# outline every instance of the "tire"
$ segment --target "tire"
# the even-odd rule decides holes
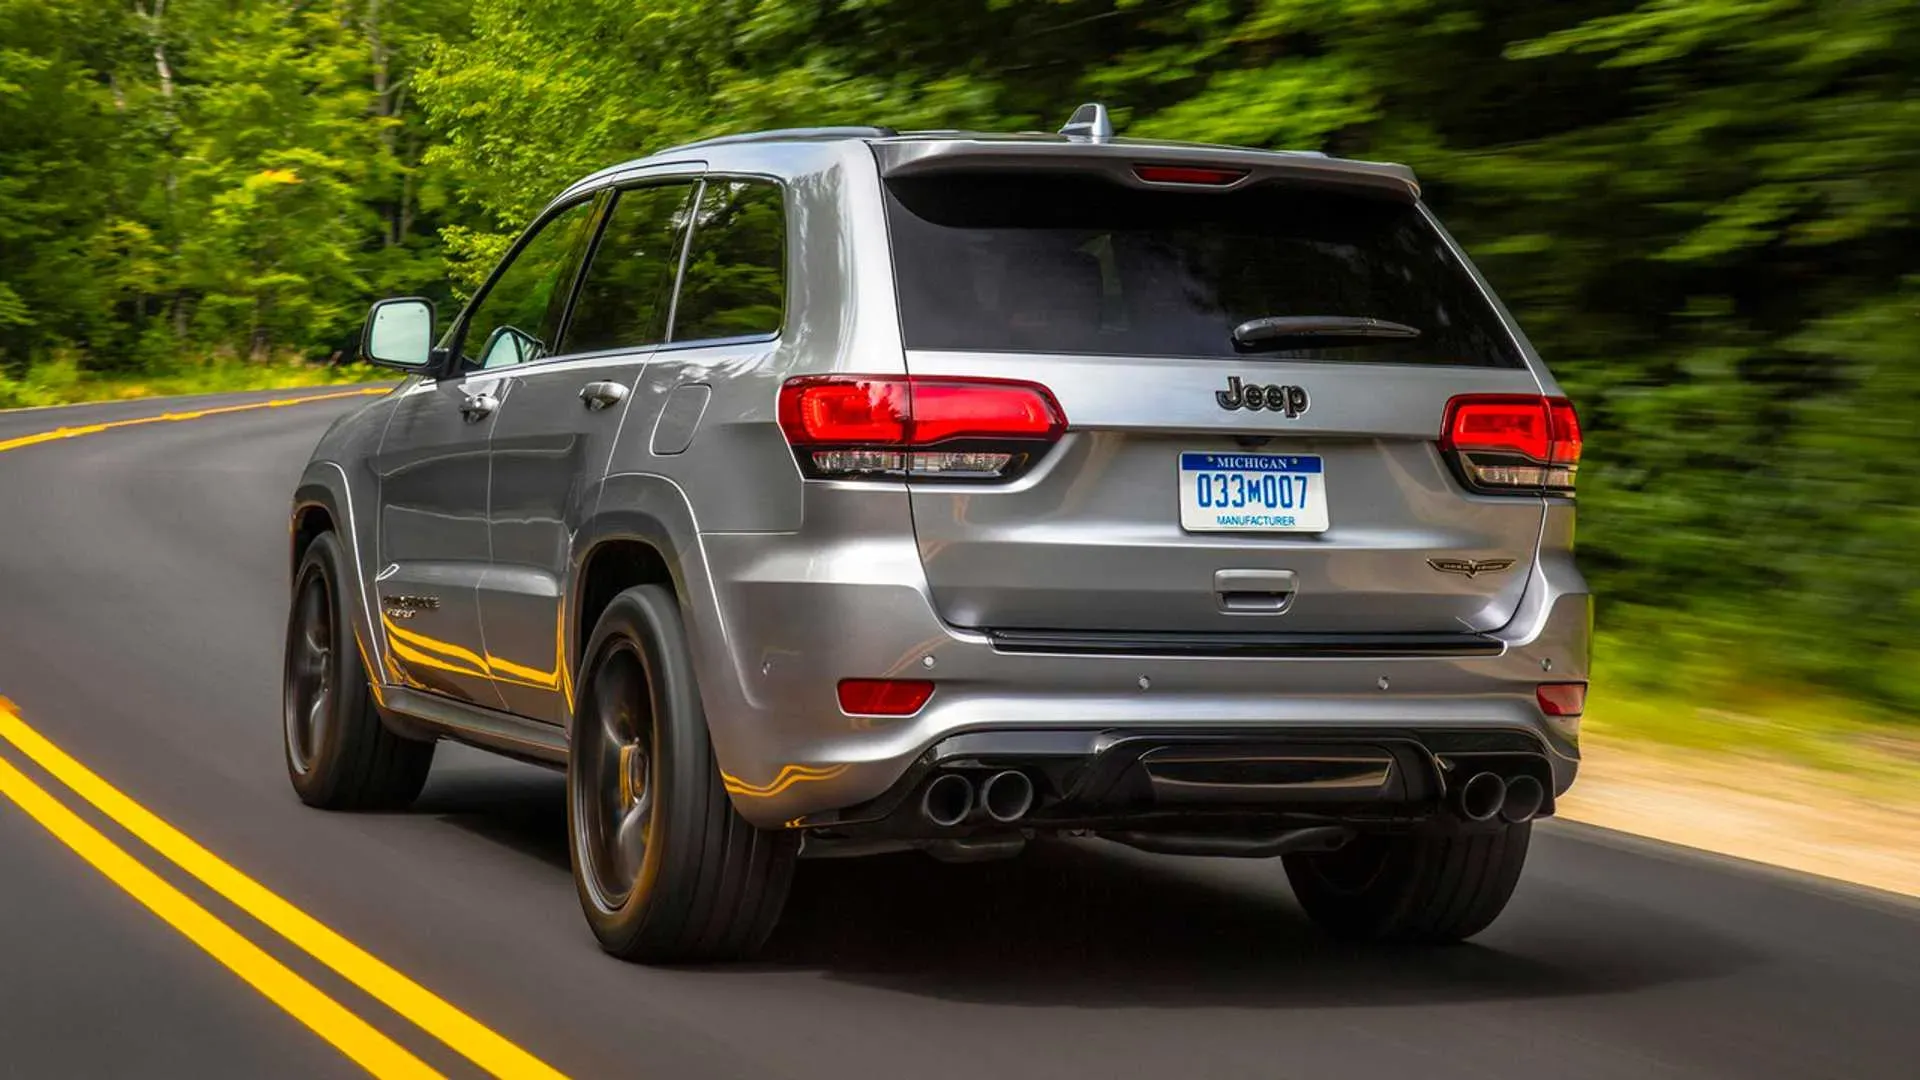
[[[714,757],[685,630],[673,592],[650,584],[625,591],[611,602],[590,636],[575,701],[568,770],[568,833],[574,881],[587,920],[604,951],[626,960],[653,963],[732,960],[751,957],[770,935],[786,901],[798,848],[798,836],[755,828],[733,809]]]
[[[335,535],[329,531],[312,540],[294,577],[283,670],[283,746],[288,775],[299,797],[309,806],[332,810],[398,810],[414,802],[427,779],[436,744],[404,738],[385,728],[374,706],[368,676],[346,612],[350,610],[342,549]]]
[[[1334,936],[1352,940],[1431,944],[1459,942],[1485,929],[1502,913],[1518,882],[1529,845],[1531,822],[1485,831],[1359,837],[1336,852],[1283,855],[1284,867],[1297,899],[1309,918]]]

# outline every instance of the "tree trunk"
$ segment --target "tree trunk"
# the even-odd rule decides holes
[[[177,116],[173,93],[174,77],[167,54],[164,27],[166,0],[153,0],[150,10],[136,0],[133,10],[145,21],[165,116],[161,137],[161,157],[166,163],[163,174],[164,206],[164,226],[172,273],[176,282],[171,303],[176,348],[184,346],[187,334],[187,300],[184,289],[177,284],[180,259],[180,234],[178,226],[178,176],[174,163],[177,157],[173,145]]]
[[[380,119],[393,119],[397,114],[397,104],[391,83],[389,51],[381,35],[380,16],[380,0],[367,0],[366,29],[370,49],[375,112]],[[403,225],[407,195],[406,183],[404,177],[399,200],[388,207],[387,224],[383,237],[383,246],[391,247],[403,240]],[[378,133],[387,159],[395,162],[395,141],[393,127],[383,124]]]

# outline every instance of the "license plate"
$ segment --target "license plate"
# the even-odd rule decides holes
[[[1329,528],[1323,460],[1320,456],[1236,453],[1182,452],[1179,461],[1179,491],[1181,526],[1189,531],[1323,532]]]

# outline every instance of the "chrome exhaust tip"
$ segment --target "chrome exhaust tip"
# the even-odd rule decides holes
[[[1035,792],[1032,781],[1025,773],[1015,770],[1006,770],[991,775],[979,788],[980,809],[989,819],[1002,824],[1012,823],[1024,817],[1033,805]]]
[[[1505,797],[1500,810],[1502,820],[1511,824],[1518,824],[1530,820],[1539,813],[1545,802],[1545,789],[1538,779],[1527,775],[1520,775],[1506,781]]]
[[[1499,776],[1491,772],[1480,772],[1468,779],[1459,789],[1455,802],[1458,813],[1467,820],[1481,822],[1487,821],[1499,814],[1506,799],[1507,785]]]
[[[963,822],[971,811],[974,799],[974,787],[966,777],[952,772],[938,775],[926,785],[921,802],[921,812],[927,821],[942,828],[953,827]]]

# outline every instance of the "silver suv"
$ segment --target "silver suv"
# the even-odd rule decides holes
[[[1086,105],[1059,134],[898,133],[878,127],[776,131],[685,145],[585,177],[550,203],[443,333],[424,299],[377,303],[363,332],[366,357],[410,373],[401,387],[330,429],[301,478],[292,509],[293,596],[285,671],[286,758],[295,789],[316,807],[400,807],[417,795],[441,737],[566,769],[572,868],[588,922],[608,952],[650,961],[742,956],[764,941],[780,913],[796,857],[918,849],[949,860],[1012,856],[1038,837],[1089,836],[1166,854],[1281,858],[1304,911],[1335,934],[1406,941],[1460,940],[1495,919],[1519,877],[1531,826],[1573,782],[1588,666],[1590,596],[1572,556],[1579,431],[1573,410],[1510,316],[1425,206],[1409,169],[1322,156],[1115,138],[1102,108]]]

